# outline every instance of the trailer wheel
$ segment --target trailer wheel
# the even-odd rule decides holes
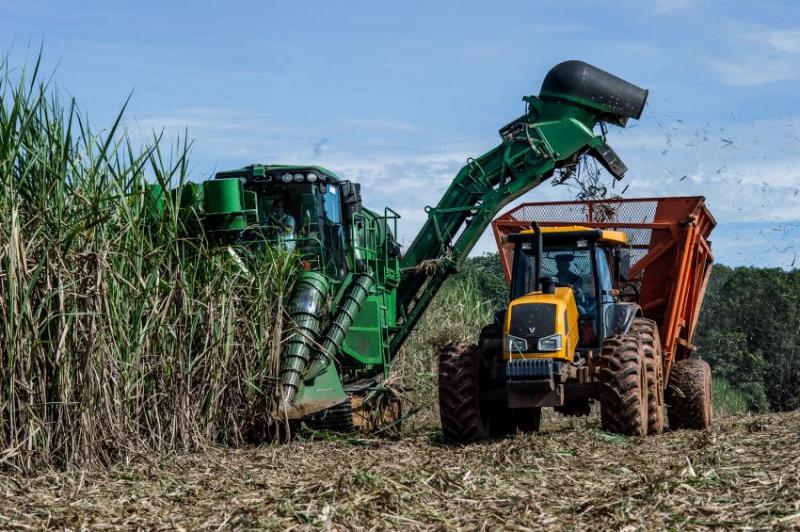
[[[607,431],[632,436],[643,436],[647,434],[648,422],[648,387],[645,357],[642,342],[638,336],[634,334],[609,336],[603,343],[602,352],[600,359],[600,387],[601,421],[602,428]]]
[[[665,384],[663,374],[663,366],[662,349],[656,322],[645,318],[636,318],[633,322],[631,332],[638,334],[642,342],[648,379],[648,434],[661,434],[664,429],[664,392]]]
[[[705,429],[711,425],[713,416],[711,371],[709,365],[698,357],[677,361],[673,366],[670,373],[667,391],[667,400],[670,428],[674,430],[681,429]]]
[[[481,379],[481,361],[480,352],[477,346],[460,343],[450,343],[439,351],[439,405],[441,425],[444,438],[447,442],[464,444],[487,438],[489,434],[488,418],[482,410],[480,393]]]

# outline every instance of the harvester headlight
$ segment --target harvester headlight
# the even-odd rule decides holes
[[[528,351],[528,343],[526,339],[518,337],[511,335],[506,335],[506,347],[508,352],[515,353],[522,353]]]
[[[561,334],[555,334],[539,339],[537,351],[542,352],[551,352],[560,351],[562,348],[562,338]]]
[[[312,183],[317,181],[318,178],[316,174],[312,172],[306,175],[306,179],[307,181]]]
[[[305,179],[304,178],[303,174],[299,173],[295,174],[294,174],[293,178],[295,182],[301,182]]]
[[[288,172],[281,175],[281,181],[285,183],[288,183],[292,181],[292,175]]]

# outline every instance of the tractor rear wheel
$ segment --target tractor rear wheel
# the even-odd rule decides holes
[[[669,425],[671,429],[705,429],[711,425],[713,415],[711,370],[708,363],[698,358],[691,358],[678,361],[673,365],[670,373],[666,399],[668,407]]]
[[[648,383],[643,343],[637,334],[615,335],[604,339],[600,361],[600,385],[601,425],[606,431],[632,436],[645,436],[648,430]]]
[[[661,434],[664,429],[664,392],[665,384],[663,374],[663,366],[662,349],[656,322],[645,318],[635,318],[632,323],[631,332],[640,336],[645,357],[648,385],[648,434]]]
[[[481,360],[479,348],[475,345],[460,343],[450,343],[439,351],[439,405],[441,425],[444,438],[447,442],[464,444],[487,438],[489,434],[488,417],[481,407]]]

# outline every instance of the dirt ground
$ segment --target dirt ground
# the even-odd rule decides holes
[[[212,449],[200,454],[154,458],[140,457],[126,465],[99,472],[50,473],[30,478],[0,476],[0,529],[8,529],[368,529],[560,529],[769,528],[800,529],[800,412],[793,413],[723,418],[707,431],[681,431],[656,437],[629,439],[600,432],[594,419],[557,419],[546,422],[541,433],[459,448],[442,446],[435,430],[415,432],[396,441],[363,439],[295,442],[289,445],[234,450]]]

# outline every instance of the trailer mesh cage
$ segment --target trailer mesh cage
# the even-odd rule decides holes
[[[713,259],[708,238],[716,223],[706,206],[704,197],[665,197],[654,198],[524,203],[499,216],[492,224],[507,282],[510,280],[513,249],[504,245],[507,236],[529,228],[534,221],[541,226],[583,225],[587,227],[622,231],[627,234],[631,245],[630,284],[634,286],[644,315],[658,322],[667,372],[674,361],[688,357],[694,349],[693,340],[700,308],[711,270]]]

